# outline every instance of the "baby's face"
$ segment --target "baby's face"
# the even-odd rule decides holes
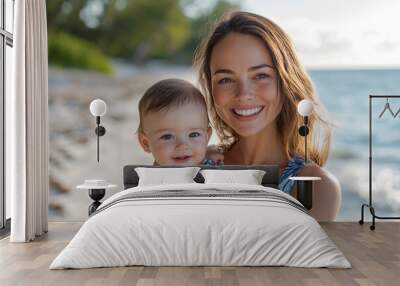
[[[139,141],[146,152],[151,152],[156,162],[161,165],[194,165],[201,164],[205,157],[207,146],[211,133],[211,128],[208,127],[207,113],[204,107],[194,103],[189,103],[182,106],[169,108],[158,112],[150,112],[143,117],[143,133],[139,133]]]

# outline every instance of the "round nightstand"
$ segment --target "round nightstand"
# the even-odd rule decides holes
[[[318,177],[296,176],[298,177],[289,177],[290,180],[297,181],[297,198],[309,211],[312,207],[312,199],[313,181],[318,181],[322,178]]]
[[[113,188],[118,186],[116,185],[107,183],[107,181],[103,180],[85,180],[84,184],[80,185],[77,186],[77,189],[87,189],[88,191],[89,196],[94,202],[89,206],[88,211],[89,217],[93,212],[97,211],[96,210],[101,204],[100,200],[104,197],[107,188]]]

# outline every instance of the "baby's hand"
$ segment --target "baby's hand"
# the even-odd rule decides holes
[[[212,160],[218,164],[224,161],[224,156],[219,150],[217,145],[211,145],[207,147],[206,158]]]

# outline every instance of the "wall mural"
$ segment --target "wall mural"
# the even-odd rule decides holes
[[[88,206],[92,203],[84,183],[106,182],[118,186],[106,190],[106,198],[123,188],[122,169],[124,165],[239,165],[277,163],[284,175],[289,158],[292,168],[282,179],[282,190],[289,193],[294,182],[288,179],[300,173],[306,158],[308,163],[322,166],[339,180],[342,192],[341,207],[336,216],[336,220],[359,220],[360,204],[368,198],[368,95],[375,92],[392,93],[400,90],[400,71],[396,69],[346,69],[345,65],[332,67],[331,61],[322,69],[324,63],[318,53],[326,43],[325,58],[334,57],[334,51],[328,50],[338,43],[321,42],[309,47],[296,36],[296,29],[284,20],[273,23],[263,13],[256,21],[277,35],[282,28],[291,38],[282,37],[275,43],[268,34],[255,36],[240,31],[243,27],[238,24],[233,28],[219,27],[222,37],[211,37],[212,24],[227,11],[246,8],[229,1],[219,0],[206,7],[199,1],[122,1],[99,1],[95,0],[65,1],[47,2],[49,53],[50,200],[50,219],[72,220],[86,218]],[[377,166],[375,188],[379,195],[375,203],[383,215],[393,215],[400,210],[400,199],[396,190],[400,183],[397,176],[399,159],[396,150],[399,140],[396,123],[389,113],[380,115],[383,107],[382,103],[376,103],[376,132],[377,148],[374,155]],[[290,40],[297,48],[286,52],[297,52],[299,60],[280,53]],[[105,106],[89,108],[94,99],[104,100]],[[307,99],[311,105],[310,110],[297,106],[302,99]],[[397,111],[400,104],[394,101],[390,103],[393,111]],[[330,149],[326,144],[332,131]],[[245,13],[237,18],[248,19]]]

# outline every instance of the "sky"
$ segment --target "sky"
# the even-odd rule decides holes
[[[301,60],[306,67],[329,68],[335,67],[358,68],[371,68],[400,67],[400,1],[393,0],[288,0],[245,0],[239,2],[244,10],[256,13],[271,19],[285,30],[294,42]]]
[[[337,67],[342,68],[400,68],[400,0],[228,0],[240,5],[243,10],[260,14],[274,21],[286,31],[294,42],[301,60],[306,67],[329,68]],[[191,16],[195,16],[203,9],[210,9],[218,0],[182,0],[183,2],[194,3],[185,10]],[[95,0],[87,7],[88,12],[95,15],[103,12],[98,4],[103,0]],[[117,0],[117,3],[124,3],[128,0]]]

